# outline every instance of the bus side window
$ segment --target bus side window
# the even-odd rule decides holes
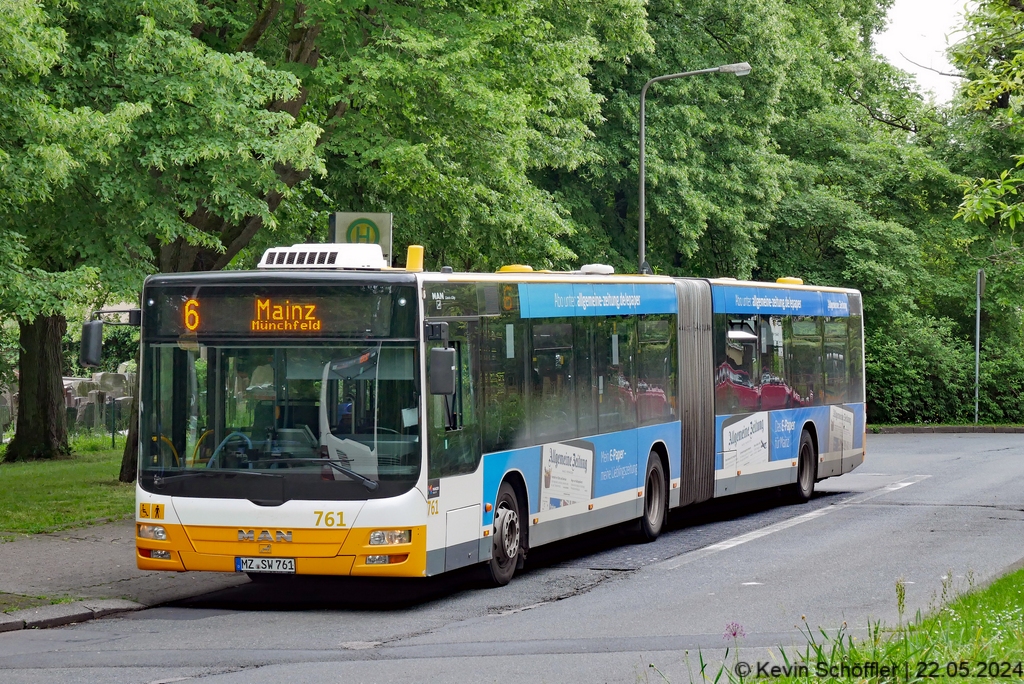
[[[484,425],[483,452],[492,452],[524,445],[528,439],[527,424],[525,420],[524,369],[525,326],[516,315],[504,315],[497,318],[485,318],[480,353],[482,410],[482,421]]]
[[[841,404],[847,401],[847,389],[849,384],[847,362],[847,317],[836,317],[824,319],[824,370],[825,402],[831,404]]]
[[[538,442],[576,437],[576,426],[573,345],[573,326],[571,321],[564,319],[543,319],[532,324],[532,389],[531,416],[535,436]]]
[[[429,477],[434,478],[475,472],[482,455],[478,418],[476,384],[481,372],[480,364],[475,361],[479,354],[479,323],[475,321],[450,322],[450,346],[457,349],[457,370],[456,393],[452,395],[430,395],[429,412]]]
[[[784,344],[787,350],[786,361],[793,392],[794,406],[815,406],[823,404],[822,343],[821,319],[813,316],[789,316],[784,326]]]
[[[636,352],[636,321],[634,317],[623,316],[603,318],[596,321],[596,348],[594,373],[597,377],[599,401],[599,429],[602,434],[636,427],[637,418],[636,395],[636,382],[634,364]]]
[[[862,316],[855,314],[849,318],[848,327],[849,354],[848,355],[849,373],[848,402],[864,402],[863,352]]]
[[[637,368],[638,381],[637,390],[637,402],[640,424],[644,425],[668,421],[675,415],[676,407],[675,385],[677,357],[675,339],[676,332],[674,316],[662,314],[649,314],[641,317],[638,322],[638,332],[639,352]]]
[[[793,392],[788,379],[785,358],[783,327],[783,317],[776,315],[761,315],[759,336],[761,369],[760,378],[760,409],[767,410],[789,408],[793,406]]]
[[[574,348],[576,368],[576,383],[578,412],[577,416],[578,436],[595,435],[598,431],[598,403],[599,395],[598,380],[595,368],[595,319],[591,317],[577,317],[574,321]]]
[[[715,379],[716,411],[720,415],[758,411],[759,406],[759,387],[760,383],[757,315],[720,314],[715,317],[716,328],[720,331],[716,337],[716,358]]]

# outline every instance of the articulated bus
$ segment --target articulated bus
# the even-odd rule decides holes
[[[507,584],[531,548],[620,523],[634,524],[639,539],[656,539],[671,509],[755,489],[785,487],[796,501],[807,501],[817,480],[848,472],[864,461],[865,418],[861,295],[855,290],[804,286],[795,278],[776,283],[618,274],[600,264],[555,274],[513,265],[489,274],[421,271],[414,246],[406,269],[388,268],[377,245],[319,245],[270,248],[254,271],[152,275],[143,292],[137,517],[137,567],[148,570],[245,572],[256,581],[280,574],[428,577],[477,563],[495,584]]]

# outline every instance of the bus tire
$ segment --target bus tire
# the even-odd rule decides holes
[[[523,555],[523,544],[522,523],[518,498],[514,489],[509,482],[505,481],[500,486],[495,504],[494,515],[492,555],[488,565],[490,580],[495,586],[504,586],[511,580]]]
[[[791,486],[791,497],[795,503],[807,503],[812,497],[817,476],[817,455],[812,438],[808,430],[803,430],[801,435],[798,452],[798,465],[797,482]]]
[[[667,489],[664,468],[660,457],[656,452],[650,451],[644,481],[644,498],[639,530],[641,541],[646,542],[654,541],[660,535],[665,523],[667,511]]]

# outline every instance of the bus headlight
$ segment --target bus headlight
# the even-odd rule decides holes
[[[139,538],[163,541],[167,540],[167,536],[165,528],[162,526],[157,525],[139,524],[137,535]]]
[[[411,530],[376,530],[371,532],[369,539],[370,545],[386,545],[407,544],[411,542]]]

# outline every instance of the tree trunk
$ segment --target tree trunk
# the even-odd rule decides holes
[[[137,386],[132,400],[129,421],[129,427],[120,470],[119,481],[125,483],[133,482],[137,476],[139,429],[139,418],[138,411],[139,405],[138,388]]]
[[[137,476],[137,471],[139,452],[139,395],[141,391],[141,354],[137,352],[136,357],[136,385],[134,389],[129,416],[129,426],[119,476],[119,481],[125,483],[133,482]]]
[[[55,458],[70,455],[67,428],[67,421],[62,378],[62,338],[68,323],[63,315],[56,314],[51,316],[38,316],[32,322],[20,321],[19,382],[19,406],[15,435],[6,451],[5,461]]]

